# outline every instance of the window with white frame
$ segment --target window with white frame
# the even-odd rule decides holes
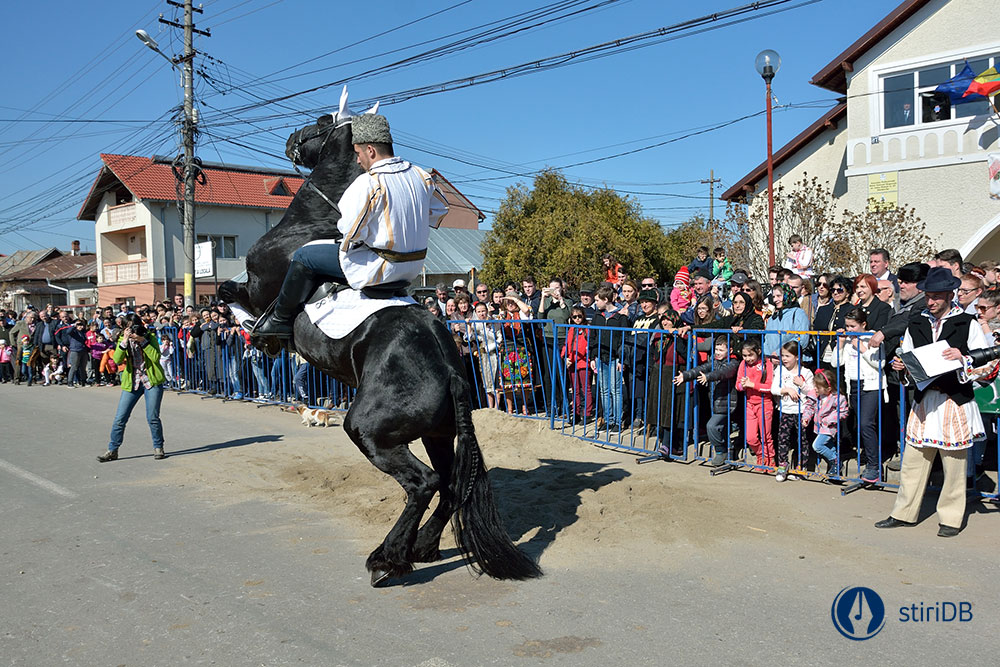
[[[935,92],[935,88],[961,72],[965,66],[966,60],[940,64],[903,72],[887,74],[881,77],[882,113],[882,128],[887,129],[927,126],[935,123],[991,113],[989,101],[979,95],[975,101],[952,105],[947,95]],[[978,75],[992,66],[1000,66],[1000,54],[969,59],[968,62],[974,74]]]
[[[214,255],[215,259],[237,259],[237,249],[236,236],[214,235],[197,235],[197,242],[202,243],[212,241],[214,250]]]

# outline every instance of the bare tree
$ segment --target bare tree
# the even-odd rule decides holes
[[[854,275],[868,271],[869,251],[875,248],[888,249],[896,266],[913,261],[925,261],[934,251],[936,240],[931,238],[913,208],[880,206],[872,199],[861,213],[846,210],[838,217],[836,213],[836,199],[828,183],[803,174],[802,179],[787,187],[782,184],[776,185],[774,195],[775,262],[780,265],[786,256],[788,236],[797,233],[814,252],[813,264],[818,270]],[[745,253],[747,266],[755,276],[765,276],[767,271],[768,228],[766,194],[759,194],[748,206],[730,203],[727,207],[725,225],[733,231],[733,264],[743,260],[737,253]]]
[[[936,252],[937,240],[929,236],[925,225],[916,214],[915,208],[878,206],[874,199],[870,199],[866,208],[858,213],[847,210],[843,212],[841,228],[843,232],[842,238],[846,240],[835,254],[833,265],[849,275],[868,272],[869,251],[875,248],[883,248],[889,251],[895,266],[917,261],[926,261]]]
[[[794,234],[801,236],[804,244],[814,250],[814,266],[825,266],[828,259],[826,241],[832,234],[836,212],[836,201],[829,184],[804,174],[802,178],[788,187],[779,183],[774,190],[774,228],[775,262],[781,265],[788,250],[787,239]],[[732,232],[736,247],[745,257],[734,257],[734,265],[739,259],[756,276],[767,276],[769,237],[766,192],[762,192],[755,197],[749,206],[730,203],[727,207],[725,224]]]

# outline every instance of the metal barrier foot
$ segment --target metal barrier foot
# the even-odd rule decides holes
[[[878,485],[876,484],[867,483],[862,481],[857,481],[859,482],[854,482],[845,487],[841,491],[841,495],[843,496],[863,488],[878,488]]]
[[[731,471],[736,470],[736,466],[728,462],[721,465],[722,466],[715,467],[710,470],[710,476],[714,476],[722,474]]]
[[[637,464],[642,464],[649,463],[657,461],[669,461],[671,460],[669,456],[662,453],[658,453],[653,455],[648,456],[637,459]]]

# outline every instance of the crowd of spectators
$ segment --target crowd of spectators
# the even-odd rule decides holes
[[[678,452],[686,428],[714,446],[713,465],[723,465],[744,442],[760,466],[774,469],[779,482],[793,469],[819,471],[834,479],[844,473],[843,462],[857,456],[857,474],[864,482],[883,482],[885,465],[898,470],[901,374],[888,367],[911,315],[924,310],[923,294],[917,287],[932,266],[945,267],[962,281],[954,305],[973,315],[987,334],[1000,333],[1000,289],[996,263],[968,264],[955,249],[943,250],[925,262],[907,263],[892,272],[890,252],[880,247],[869,252],[869,272],[854,276],[835,275],[813,266],[813,252],[793,235],[784,262],[756,280],[746,268],[734,267],[723,248],[703,248],[665,284],[652,275],[634,281],[612,256],[602,258],[602,284],[582,283],[571,298],[563,281],[555,277],[539,290],[534,275],[496,287],[477,282],[469,291],[463,280],[438,285],[424,305],[449,324],[483,405],[525,414],[548,409],[597,437],[612,438],[629,429],[657,440],[662,451]],[[1000,401],[992,387],[984,387],[979,405],[985,413],[1000,413]],[[984,443],[978,444],[969,473],[982,470]],[[550,406],[550,380],[556,387],[555,403]],[[728,428],[740,431],[740,438],[730,441]],[[690,406],[699,405],[697,425]]]
[[[77,388],[120,384],[118,368],[112,358],[112,349],[122,333],[126,316],[133,311],[148,329],[155,332],[160,350],[160,362],[169,386],[175,389],[198,391],[234,399],[291,401],[309,399],[319,392],[306,376],[308,365],[295,354],[269,359],[250,344],[247,332],[239,326],[226,303],[215,303],[201,307],[183,306],[183,297],[177,295],[173,300],[133,307],[125,304],[98,308],[56,308],[51,305],[39,310],[30,307],[20,313],[13,311],[0,312],[0,381],[21,385],[63,385]]]

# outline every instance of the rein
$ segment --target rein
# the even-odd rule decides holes
[[[310,189],[321,197],[333,210],[337,216],[341,215],[339,207],[324,193],[312,182],[311,174],[308,176],[302,173],[298,166],[298,163],[301,156],[300,148],[305,142],[313,139],[325,133],[325,135],[320,146],[318,153],[322,154],[326,144],[332,136],[335,131],[344,125],[352,121],[348,120],[340,123],[332,123],[330,128],[321,133],[320,131],[313,132],[306,137],[300,136],[293,145],[291,151],[292,165],[294,169],[304,180],[303,186]]]

